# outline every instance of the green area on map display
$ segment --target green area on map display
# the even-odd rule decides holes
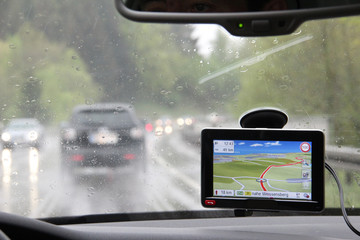
[[[311,168],[311,153],[302,153],[260,153],[244,155],[223,155],[219,154],[214,156],[214,163],[213,167],[214,179],[213,189],[219,189],[251,191],[264,191],[287,192],[311,192]]]

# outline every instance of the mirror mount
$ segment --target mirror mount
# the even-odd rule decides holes
[[[116,7],[119,13],[128,19],[141,22],[166,23],[183,23],[194,24],[203,23],[218,24],[222,26],[234,36],[268,36],[283,35],[293,33],[304,21],[346,16],[360,15],[360,0],[356,0],[354,4],[334,7],[326,7],[289,10],[273,11],[243,12],[199,13],[177,12],[148,12],[129,9],[122,0],[115,0]]]

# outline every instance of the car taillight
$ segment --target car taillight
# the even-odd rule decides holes
[[[84,160],[84,156],[79,154],[74,155],[72,157],[72,161],[83,161]]]
[[[135,154],[125,154],[124,157],[124,159],[129,160],[131,160],[135,159]]]
[[[153,130],[153,125],[151,123],[147,123],[145,126],[146,131],[148,132],[152,132]]]

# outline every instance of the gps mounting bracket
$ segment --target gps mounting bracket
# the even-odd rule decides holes
[[[280,129],[284,127],[287,123],[288,122],[288,118],[287,114],[282,111],[282,110],[274,108],[257,108],[249,111],[245,113],[240,117],[240,122],[239,120],[240,127],[245,128],[275,128]]]
[[[257,108],[246,112],[240,117],[239,123],[241,128],[274,128],[281,129],[287,124],[288,120],[288,115],[279,109],[273,108]],[[252,215],[252,211],[243,210],[235,209],[233,214],[237,217],[241,217],[248,216]]]

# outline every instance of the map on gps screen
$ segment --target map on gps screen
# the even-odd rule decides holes
[[[213,182],[214,196],[252,198],[294,199],[307,200],[311,200],[311,183],[312,179],[311,168],[312,164],[311,157],[312,143],[300,141],[275,141],[253,140],[213,140],[214,151],[213,162]]]

